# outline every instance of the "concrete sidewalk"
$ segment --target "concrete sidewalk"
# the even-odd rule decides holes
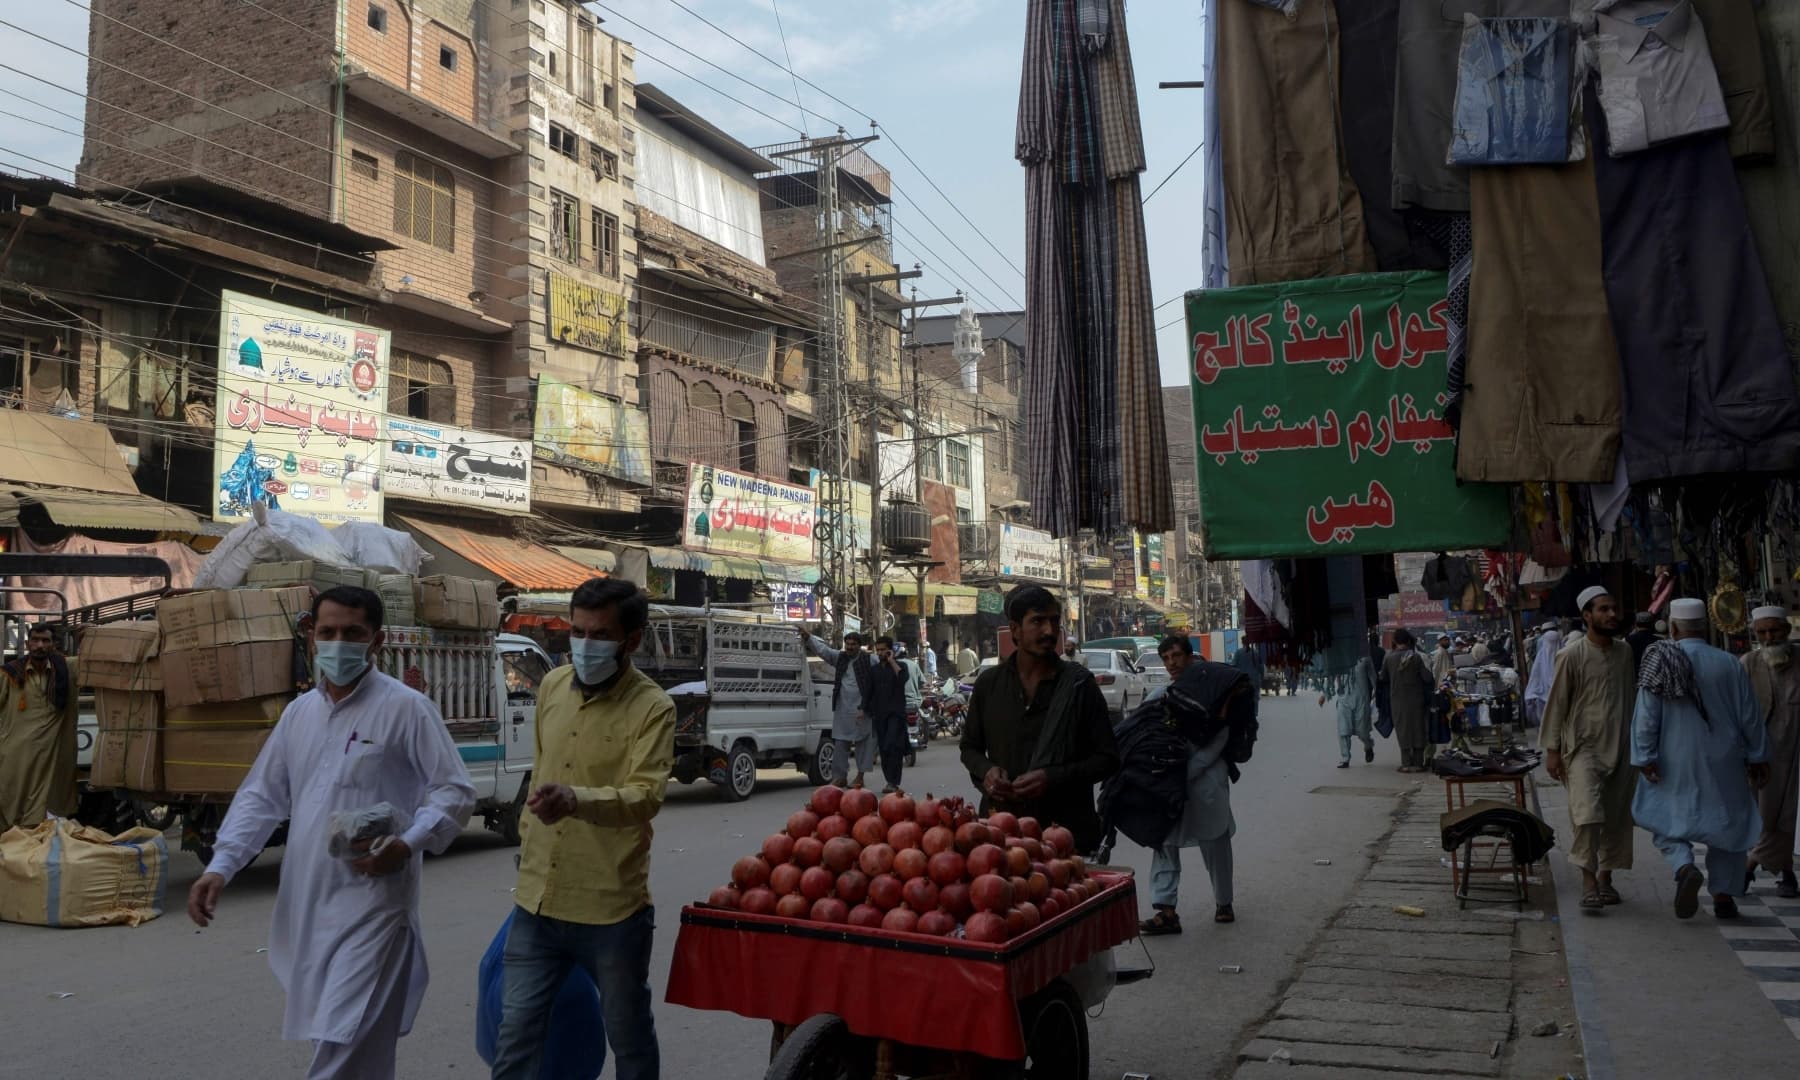
[[[1444,805],[1441,781],[1427,776],[1403,799],[1390,832],[1376,845],[1372,864],[1343,907],[1318,938],[1275,1009],[1257,1026],[1238,1054],[1237,1080],[1373,1080],[1377,1077],[1423,1074],[1442,1079],[1581,1074],[1572,1004],[1561,971],[1560,930],[1541,906],[1555,901],[1547,885],[1534,886],[1522,919],[1511,904],[1475,904],[1458,909],[1437,822]],[[1533,1039],[1530,1029],[1553,1024],[1555,1035]],[[1423,918],[1399,914],[1396,906],[1423,908]],[[1470,792],[1470,798],[1508,796]]]
[[[1741,903],[1741,920],[1714,920],[1709,900],[1703,894],[1700,913],[1685,921],[1673,916],[1674,883],[1672,873],[1644,830],[1637,830],[1633,870],[1617,872],[1613,880],[1624,902],[1597,915],[1576,914],[1581,878],[1560,849],[1552,854],[1551,866],[1565,922],[1570,977],[1588,1061],[1587,1080],[1678,1080],[1706,1076],[1792,1076],[1800,1050],[1800,911],[1800,902],[1777,900],[1765,874],[1752,897]],[[1562,840],[1569,832],[1564,789],[1540,776],[1541,813]]]

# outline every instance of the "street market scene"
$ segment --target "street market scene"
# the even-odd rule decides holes
[[[0,15],[0,567],[0,1078],[375,1080],[837,1080],[1648,1080],[1794,1074],[1800,1039],[1800,3],[1783,0],[892,0],[49,0]]]

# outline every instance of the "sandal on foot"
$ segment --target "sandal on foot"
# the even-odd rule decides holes
[[[1140,922],[1140,934],[1144,936],[1154,936],[1180,934],[1182,930],[1178,916],[1172,911],[1165,909],[1158,909],[1152,918]]]
[[[1235,921],[1235,915],[1232,906],[1228,904],[1216,907],[1214,918],[1215,923],[1231,923]]]
[[[1676,876],[1677,882],[1677,890],[1674,902],[1674,909],[1677,919],[1687,919],[1693,917],[1698,909],[1698,897],[1703,881],[1701,873],[1692,863],[1681,867]]]
[[[1734,899],[1729,896],[1720,895],[1714,897],[1713,910],[1715,918],[1735,920],[1741,916]]]
[[[1599,913],[1604,906],[1604,901],[1599,891],[1595,890],[1583,894],[1579,902],[1579,906],[1582,911],[1592,913]]]
[[[1615,906],[1622,903],[1622,896],[1610,883],[1601,883],[1597,891],[1605,906]]]

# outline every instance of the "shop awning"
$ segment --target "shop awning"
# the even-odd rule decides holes
[[[19,511],[26,505],[37,505],[56,525],[87,530],[140,530],[175,533],[197,533],[203,525],[198,516],[183,508],[145,495],[52,488],[33,489],[14,488],[0,491],[0,526],[18,525]]]
[[[0,512],[6,524],[17,525],[17,512],[23,504],[37,504],[55,524],[76,528],[195,532],[201,524],[198,515],[140,492],[110,432],[100,424],[17,410],[0,409]]]
[[[600,572],[611,574],[617,568],[617,557],[615,553],[604,549],[582,547],[566,545],[552,545],[555,551],[583,565]]]
[[[819,568],[815,565],[803,565],[779,563],[763,561],[766,581],[784,581],[803,584],[815,584],[820,578]]]
[[[667,570],[709,572],[712,566],[709,556],[679,548],[655,546],[644,546],[651,567]]]
[[[547,547],[494,533],[479,531],[444,522],[394,514],[395,519],[418,537],[427,550],[444,562],[465,561],[485,570],[495,578],[522,590],[570,590],[595,576],[594,570]],[[434,564],[430,568],[435,572],[457,573]]]
[[[943,597],[977,598],[981,590],[976,587],[950,583],[925,582],[925,595],[931,599]],[[916,582],[898,583],[890,581],[885,585],[884,594],[890,596],[918,596],[918,586]]]

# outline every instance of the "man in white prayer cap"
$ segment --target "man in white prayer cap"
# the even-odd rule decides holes
[[[1747,881],[1759,866],[1777,875],[1777,895],[1783,898],[1800,897],[1794,866],[1796,818],[1800,805],[1800,665],[1795,665],[1787,610],[1776,605],[1754,608],[1751,622],[1758,648],[1742,657],[1768,736],[1770,780],[1759,792],[1759,808],[1763,823],[1760,839],[1750,852]]]
[[[1584,878],[1580,908],[1590,914],[1622,900],[1612,883],[1613,871],[1632,867],[1633,845],[1631,806],[1637,776],[1628,763],[1630,723],[1635,692],[1635,664],[1629,646],[1616,640],[1624,629],[1620,607],[1605,587],[1591,586],[1577,596],[1586,632],[1556,655],[1550,692],[1545,705],[1542,738],[1547,773],[1566,786],[1573,836],[1567,850],[1571,862],[1579,867]]]
[[[1768,781],[1768,737],[1748,675],[1732,655],[1705,642],[1708,625],[1704,601],[1679,599],[1670,606],[1673,640],[1652,644],[1643,656],[1632,728],[1632,763],[1643,774],[1631,807],[1636,822],[1651,833],[1655,843],[1675,871],[1675,915],[1683,920],[1695,914],[1702,885],[1712,893],[1715,918],[1738,918],[1735,897],[1745,893],[1748,852],[1762,831],[1754,790]],[[1706,844],[1706,872],[1703,879],[1692,848],[1695,843]]]

